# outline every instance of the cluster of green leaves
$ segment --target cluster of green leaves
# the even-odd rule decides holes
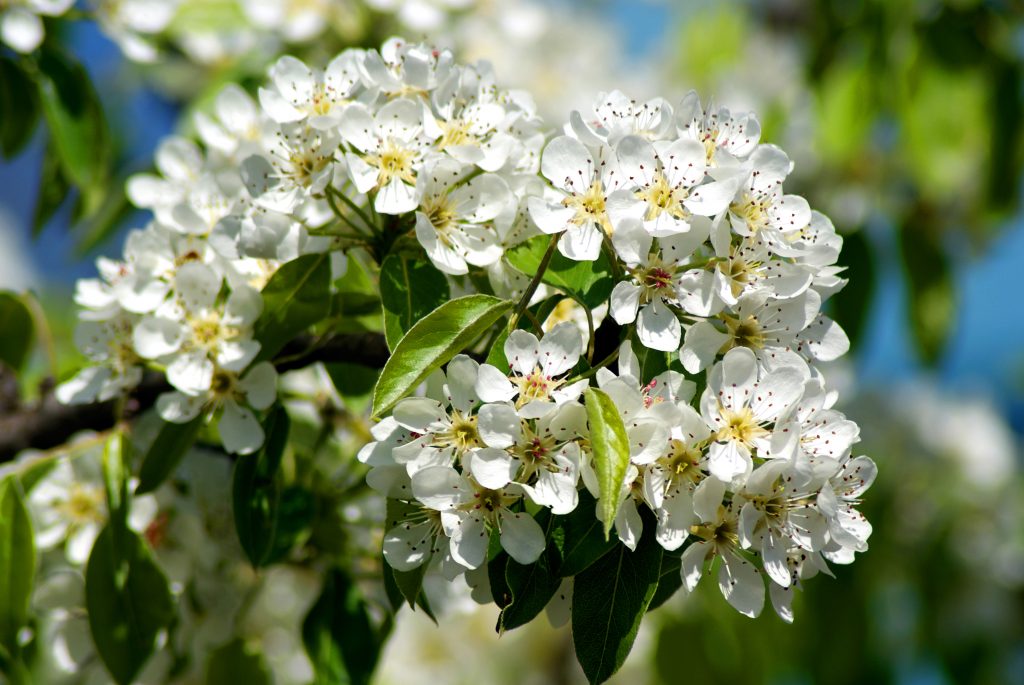
[[[73,196],[72,223],[79,226],[79,249],[88,251],[110,237],[130,210],[123,189],[123,179],[115,177],[116,145],[110,131],[101,101],[85,68],[51,36],[36,54],[29,56],[0,56],[0,154],[8,159],[17,155],[34,139],[35,131],[43,125],[45,149],[33,223],[33,233],[37,235],[69,197]]]

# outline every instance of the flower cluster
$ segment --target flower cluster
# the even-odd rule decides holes
[[[782,150],[761,142],[757,119],[702,105],[692,92],[676,109],[662,99],[637,104],[618,92],[602,96],[589,114],[573,113],[562,135],[547,143],[540,170],[549,183],[526,199],[530,218],[540,231],[557,236],[557,249],[570,260],[595,261],[606,251],[625,268],[611,295],[610,315],[651,354],[667,352],[679,367],[645,379],[628,338],[621,346],[618,375],[600,368],[595,378],[617,405],[630,443],[630,462],[614,527],[623,544],[634,549],[643,533],[639,508],[649,509],[657,522],[657,541],[672,552],[689,542],[682,556],[683,584],[692,591],[709,560],[720,559],[719,585],[723,595],[740,612],[754,617],[763,607],[766,572],[776,612],[791,621],[790,594],[799,581],[866,550],[871,527],[855,506],[876,475],[871,459],[851,456],[860,429],[832,407],[836,400],[815,363],[837,359],[850,345],[841,328],[821,312],[822,302],[845,284],[836,265],[842,241],[827,218],[811,210],[803,198],[782,191],[792,165]],[[581,392],[588,382],[566,383],[565,374],[579,362],[580,345],[562,325],[550,330],[539,343],[531,334],[515,330],[505,346],[511,375],[464,358],[452,363],[435,399],[417,398],[400,403],[361,456],[373,467],[369,481],[385,495],[414,503],[387,535],[384,554],[395,568],[408,569],[435,556],[443,567],[475,568],[484,562],[489,531],[496,531],[506,552],[522,564],[534,561],[544,548],[539,527],[524,511],[541,506],[563,515],[575,508],[580,485],[599,497]],[[683,372],[706,375],[705,391],[698,397]]]
[[[373,227],[364,212],[332,214],[339,201],[358,202],[369,192],[373,212],[408,216],[427,255],[444,273],[465,274],[470,266],[492,266],[501,259],[503,240],[523,222],[518,203],[535,171],[544,136],[527,98],[498,90],[486,67],[457,66],[450,54],[396,40],[389,41],[381,51],[348,50],[333,60],[323,72],[315,72],[294,58],[284,56],[270,69],[271,82],[260,90],[258,103],[236,86],[229,86],[217,97],[212,113],[197,115],[196,125],[204,147],[177,136],[162,142],[155,159],[158,173],[130,178],[127,191],[134,205],[153,211],[154,219],[146,228],[129,233],[122,261],[99,259],[100,278],[79,281],[75,300],[82,308],[75,343],[94,363],[58,389],[59,399],[73,403],[109,399],[138,385],[145,365],[163,370],[175,391],[161,396],[157,408],[164,420],[181,423],[216,412],[222,441],[228,452],[248,453],[262,445],[263,433],[252,411],[267,409],[276,399],[276,370],[262,359],[253,327],[263,308],[259,291],[281,264],[307,253],[328,251],[350,240],[328,230],[340,218],[362,236]],[[343,270],[343,256],[336,252],[335,272]]]
[[[229,85],[195,121],[201,143],[172,137],[157,152],[157,174],[133,177],[127,189],[133,203],[154,213],[150,225],[129,235],[123,261],[99,260],[100,278],[81,281],[75,299],[83,307],[76,341],[95,363],[57,389],[63,402],[86,402],[120,395],[140,383],[145,368],[161,371],[173,388],[156,402],[163,420],[181,423],[214,416],[226,451],[252,453],[265,441],[257,415],[278,401],[277,372],[260,336],[261,289],[282,265],[309,253],[330,253],[334,279],[343,275],[347,251],[357,247],[377,263],[396,251],[428,261],[459,289],[481,284],[500,295],[521,297],[503,348],[508,367],[460,354],[432,376],[420,396],[404,399],[372,431],[374,439],[359,452],[370,485],[393,502],[383,554],[393,568],[406,571],[431,562],[449,577],[484,567],[493,538],[518,563],[534,563],[548,544],[534,514],[566,515],[576,510],[582,488],[612,507],[616,535],[631,550],[640,543],[645,519],[655,523],[657,543],[682,557],[682,581],[692,591],[710,560],[718,564],[721,593],[742,613],[753,616],[763,608],[766,573],[775,609],[789,621],[791,591],[801,580],[866,550],[871,527],[855,507],[875,476],[873,461],[852,454],[859,428],[839,412],[819,365],[845,354],[850,342],[821,306],[846,283],[836,262],[843,242],[828,219],[782,188],[793,164],[781,149],[761,142],[758,120],[703,103],[691,92],[676,107],[662,98],[639,103],[618,92],[602,94],[589,112],[571,114],[562,134],[549,140],[527,94],[501,90],[487,65],[460,66],[449,52],[392,39],[378,51],[346,50],[320,71],[290,56],[276,61],[256,99]],[[606,298],[617,349],[600,363],[574,323],[517,328],[556,248],[567,261],[592,262],[615,282]],[[592,383],[615,404],[630,452],[619,492],[602,491],[584,395]],[[537,273],[522,274],[509,261],[509,250],[541,233],[553,241]]]

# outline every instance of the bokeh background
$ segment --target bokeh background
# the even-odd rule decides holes
[[[613,683],[983,683],[1024,683],[1024,473],[1020,446],[1024,423],[1024,308],[1020,272],[1024,259],[1024,212],[1021,201],[1024,154],[1024,6],[1010,0],[720,0],[708,2],[469,0],[412,29],[405,34],[453,48],[462,60],[490,59],[505,85],[529,89],[554,127],[574,108],[587,108],[598,91],[617,88],[638,99],[660,94],[675,102],[691,87],[733,109],[757,111],[765,128],[762,139],[783,146],[797,163],[788,187],[831,216],[844,238],[850,284],[830,305],[854,343],[851,354],[828,371],[841,385],[844,411],[861,424],[859,450],[877,460],[880,474],[863,507],[875,528],[870,551],[829,578],[812,580],[796,603],[796,623],[788,627],[769,611],[754,621],[737,615],[708,583],[692,596],[678,595],[649,616],[627,665]],[[240,10],[234,0],[189,0],[159,39],[167,57],[152,65],[132,64],[97,25],[84,20],[51,27],[88,69],[101,98],[115,143],[109,196],[95,201],[104,208],[84,218],[76,194],[48,200],[47,141],[40,131],[16,157],[0,163],[0,288],[36,290],[53,321],[61,366],[77,363],[67,335],[74,320],[69,297],[75,278],[93,275],[96,255],[117,253],[125,230],[146,220],[128,210],[119,188],[127,175],[148,169],[160,137],[192,127],[186,102],[204,104],[228,81],[256,84],[283,40],[290,51],[316,61],[350,44],[375,45],[397,28],[352,0],[321,0],[325,24],[315,40],[288,45],[289,36],[242,41]],[[377,672],[379,683],[582,683],[567,629],[552,629],[542,620],[499,638],[493,631],[496,609],[477,609],[467,598],[439,626],[405,609]]]

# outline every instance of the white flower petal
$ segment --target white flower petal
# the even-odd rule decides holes
[[[163,420],[174,423],[187,423],[197,416],[205,403],[205,398],[186,395],[180,392],[170,392],[159,395],[156,402],[157,412]]]
[[[723,563],[719,571],[719,587],[722,594],[726,599],[739,613],[752,618],[757,617],[763,607],[765,590],[764,583],[759,572],[749,561],[727,553],[723,558]]]
[[[568,136],[558,136],[548,144],[543,153],[541,167],[542,174],[547,178],[557,187],[567,190],[582,192],[590,187],[594,174],[594,161],[584,145],[575,139]]]
[[[249,454],[259,449],[263,444],[265,435],[262,427],[251,410],[239,406],[233,399],[227,399],[224,403],[221,417],[218,423],[218,429],[222,444],[228,453],[237,454]]]
[[[476,395],[484,402],[502,402],[511,400],[517,392],[514,386],[505,375],[495,367],[488,364],[482,364],[479,368],[475,388]]]
[[[256,409],[261,410],[269,408],[277,398],[277,382],[278,374],[274,366],[269,362],[264,361],[254,365],[238,383],[238,387],[245,394],[248,404]]]
[[[637,333],[642,344],[649,348],[665,352],[675,351],[679,348],[681,336],[681,325],[675,314],[664,303],[659,296],[640,310],[637,319]]]
[[[729,335],[720,331],[707,321],[700,321],[690,326],[686,333],[683,345],[680,351],[680,359],[686,371],[692,374],[697,374],[712,364],[719,351],[730,339]]]
[[[513,513],[507,510],[502,510],[500,521],[501,528],[500,539],[502,547],[516,562],[526,565],[535,562],[544,550],[546,545],[544,534],[538,523],[528,513],[518,512]]]
[[[518,414],[510,404],[498,403],[493,403],[482,406],[478,414],[477,428],[480,436],[489,447],[504,449],[513,445],[520,436],[522,431]]]
[[[418,523],[401,522],[388,531],[383,540],[383,554],[389,566],[398,571],[404,572],[413,570],[423,564],[430,557],[433,544],[434,523],[429,520]]]
[[[538,360],[545,375],[549,377],[558,376],[574,367],[579,361],[582,350],[582,336],[578,327],[570,322],[562,322],[546,332],[540,342]]]
[[[512,480],[518,467],[518,463],[503,449],[481,448],[469,453],[469,469],[476,481],[483,487],[494,490],[502,488]]]
[[[614,320],[621,325],[628,325],[636,320],[642,288],[634,283],[627,281],[621,281],[613,288],[610,299],[610,312]]]
[[[412,483],[414,496],[425,506],[441,511],[452,509],[473,497],[464,478],[452,468],[441,466],[432,466],[418,471],[413,477]]]

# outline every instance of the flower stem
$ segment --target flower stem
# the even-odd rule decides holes
[[[527,307],[530,301],[546,271],[558,242],[559,234],[553,234],[546,251],[542,258],[537,271],[533,278],[523,293],[510,319],[508,326],[509,331],[515,330],[516,325],[520,317]]]
[[[348,223],[355,230],[359,231],[359,227],[348,221],[332,199],[335,198],[342,200],[363,222],[371,235],[376,234],[376,225],[362,209],[345,194],[328,184],[326,187],[326,194],[332,209],[337,216]]]
[[[598,370],[609,365],[617,359],[619,354],[619,349],[617,346],[609,355],[586,371],[566,380],[564,384],[570,384],[574,382],[588,378],[596,374]]]

